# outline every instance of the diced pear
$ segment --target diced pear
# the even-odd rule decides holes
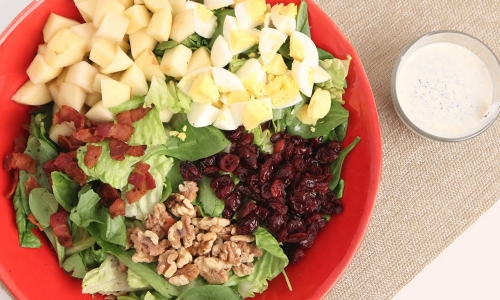
[[[93,93],[93,83],[98,72],[96,68],[85,61],[82,61],[68,67],[68,72],[65,79],[65,82],[73,84],[78,86],[83,89],[87,93]]]
[[[45,57],[46,62],[53,68],[59,68],[67,66],[83,60],[86,52],[86,43],[84,39],[69,29],[67,28],[61,30],[51,39],[47,45],[47,52]]]
[[[185,10],[186,10],[186,0],[168,0],[172,8],[172,15],[176,15],[181,12]]]
[[[161,111],[160,112],[160,118],[161,122],[166,123],[168,123],[170,121],[174,114],[167,108],[166,108]]]
[[[71,107],[78,111],[82,110],[87,95],[83,89],[76,85],[69,83],[63,82],[59,87],[58,97],[56,103],[60,107],[66,105]]]
[[[100,67],[105,68],[109,66],[113,61],[116,55],[117,48],[115,44],[109,41],[103,40],[99,40],[93,44],[92,48],[90,52],[90,60],[99,65]]]
[[[172,26],[170,35],[170,39],[180,43],[189,36],[195,32],[194,13],[194,9],[189,9],[181,12],[174,16],[172,20]]]
[[[76,2],[75,0],[75,4],[83,18],[85,22],[92,22],[95,10],[97,3],[100,0],[83,0],[85,1],[80,1]]]
[[[102,101],[102,95],[99,93],[90,93],[92,94],[88,94],[86,99],[85,100],[85,105],[92,107],[97,103],[101,101]]]
[[[123,5],[125,8],[126,9],[127,9],[134,5],[134,0],[120,0],[120,1]]]
[[[146,50],[151,50],[151,51],[156,47],[157,43],[157,41],[153,38],[147,34],[146,29],[143,29],[129,35],[129,41],[131,49],[132,56],[135,60],[136,59]]]
[[[124,51],[122,52],[128,53],[130,51],[129,36],[127,35],[125,35],[123,39],[120,43],[116,44]]]
[[[131,97],[131,87],[125,84],[110,78],[101,78],[101,89],[103,106],[107,108],[113,107],[118,105],[130,99]]]
[[[44,58],[41,54],[37,54],[28,68],[27,73],[31,81],[35,84],[46,83],[55,78],[62,72],[62,68],[53,68],[49,65],[47,63]]]
[[[156,57],[152,51],[148,49],[143,52],[135,61],[137,65],[142,71],[148,81],[151,81],[154,76],[155,76],[164,81],[166,78],[165,74],[161,71],[160,66]]]
[[[114,80],[119,81],[119,80],[123,74],[125,72],[118,72],[114,73],[108,74],[108,77]]]
[[[132,59],[117,45],[115,45],[115,52],[116,54],[113,60],[108,66],[101,69],[102,74],[107,74],[114,73],[126,70],[127,69],[134,63]]]
[[[118,0],[99,0],[96,5],[93,17],[93,23],[96,28],[100,27],[106,14],[110,12],[121,14],[125,11],[125,6]]]
[[[172,15],[171,10],[167,9],[163,9],[154,13],[151,18],[151,20],[147,28],[147,33],[157,41],[160,42],[168,41],[171,32],[172,22]]]
[[[93,92],[101,93],[101,82],[103,78],[110,78],[109,76],[102,74],[99,73],[95,76],[92,87]]]
[[[130,19],[121,13],[111,11],[106,13],[96,33],[96,36],[99,37],[105,38],[111,41],[118,43],[122,41],[124,37],[130,22]]]
[[[93,25],[93,23],[82,23],[84,24],[79,24],[74,26],[70,28],[73,32],[80,36],[85,40],[86,44],[86,52],[90,52],[92,44],[92,41],[93,37],[97,31],[97,30]]]
[[[58,143],[59,136],[69,136],[73,134],[76,130],[73,124],[65,121],[64,122],[57,124],[53,124],[49,130],[49,137],[53,142]]]
[[[147,8],[143,5],[134,5],[124,11],[123,15],[129,18],[130,22],[127,29],[126,34],[131,34],[136,32],[147,27],[151,19],[151,15]]]
[[[47,44],[45,43],[43,44],[39,44],[37,51],[37,54],[39,54],[44,56],[46,54],[47,50]]]
[[[172,8],[169,1],[167,0],[144,0],[144,3],[147,8],[152,12],[155,13],[164,9],[172,10]]]
[[[43,29],[43,37],[45,42],[48,43],[56,33],[65,28],[71,28],[71,27],[79,24],[80,23],[76,21],[59,15],[54,13],[51,13],[48,18]]]
[[[144,4],[144,0],[134,0],[134,4],[139,5],[143,5]]]
[[[111,122],[115,119],[113,114],[108,108],[104,107],[103,102],[101,101],[96,103],[92,107],[85,115],[89,120],[100,123]]]
[[[210,55],[205,47],[201,47],[194,51],[188,64],[187,70],[187,74],[195,70],[205,67],[211,67],[212,65]]]
[[[18,103],[22,104],[35,106],[42,105],[46,104],[52,101],[52,98],[45,84],[35,84],[29,80],[25,84],[18,89],[16,93],[12,96],[12,100]]]
[[[145,76],[141,69],[135,64],[131,65],[122,75],[119,81],[122,83],[129,85],[132,89],[132,95],[138,96],[142,96],[147,94],[148,90],[148,84]]]
[[[187,47],[180,43],[179,45],[165,51],[160,65],[160,70],[165,74],[172,77],[177,78],[181,77],[185,75],[187,71],[187,67],[192,55],[192,51]]]
[[[53,100],[56,102],[58,98],[59,91],[59,87],[65,80],[68,71],[68,67],[64,68],[59,76],[58,76],[53,80],[47,83],[46,85]]]

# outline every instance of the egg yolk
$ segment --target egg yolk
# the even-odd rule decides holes
[[[208,22],[214,15],[214,14],[211,10],[207,9],[204,5],[197,5],[196,8],[196,12],[199,18],[204,22]]]
[[[246,91],[234,91],[226,94],[226,102],[228,105],[232,105],[233,103],[244,102],[250,100],[251,98],[250,94]]]
[[[295,100],[299,95],[299,91],[298,87],[293,79],[290,76],[282,75],[274,78],[265,88],[266,93],[271,99],[273,107],[283,107],[287,104]]]
[[[263,23],[264,19],[264,16],[267,10],[267,6],[265,0],[247,0],[246,3],[246,7],[248,10],[250,18],[254,21],[261,23]]]
[[[263,122],[272,119],[272,108],[269,99],[260,99],[258,100],[252,100],[247,103],[242,113],[242,118],[243,124],[246,130],[250,130],[255,128]]]
[[[195,102],[209,104],[211,104],[218,101],[220,96],[219,90],[211,76],[207,74],[203,74],[196,79],[193,83],[187,95]]]
[[[232,31],[231,30],[230,39],[230,46],[233,51],[237,51],[238,52],[241,50],[245,51],[253,46],[258,43],[259,39],[259,35],[256,34],[250,31],[242,29],[236,29]]]
[[[331,97],[329,92],[318,87],[314,92],[310,100],[307,112],[307,116],[314,119],[319,119],[325,117],[330,110],[331,106]]]
[[[309,105],[308,104],[304,104],[306,105],[303,105],[297,114],[297,118],[304,124],[309,125],[315,125],[318,119],[312,118],[308,116],[308,109]]]
[[[266,72],[270,74],[277,75],[283,75],[286,73],[288,69],[281,54],[276,53],[273,58],[268,64],[264,66]]]
[[[301,61],[304,59],[306,50],[303,44],[304,43],[301,43],[299,39],[295,38],[292,36],[290,39],[290,56],[299,61]]]

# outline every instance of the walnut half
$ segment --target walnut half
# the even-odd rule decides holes
[[[195,239],[195,229],[191,222],[191,218],[188,216],[183,216],[180,221],[177,221],[174,225],[169,228],[168,235],[168,239],[174,249],[179,249],[182,245],[186,248],[190,247]]]
[[[208,283],[215,284],[222,284],[228,281],[229,277],[229,270],[224,263],[217,258],[211,257],[199,256],[194,261],[196,265],[200,272],[200,274]]]

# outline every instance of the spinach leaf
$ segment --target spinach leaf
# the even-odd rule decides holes
[[[331,174],[332,173],[333,177],[329,184],[329,188],[334,191],[339,183],[341,171],[343,163],[348,153],[359,143],[360,139],[360,137],[356,137],[350,145],[343,149],[339,152],[339,157],[331,164],[330,169]]]
[[[58,257],[59,266],[63,266],[62,265],[66,256],[66,249],[59,243],[58,239],[53,232],[51,227],[44,228],[44,232],[52,245],[52,248],[55,249],[56,253]]]
[[[181,44],[182,44],[191,50],[194,51],[201,47],[207,47],[210,41],[202,37],[196,33],[193,33],[181,42]]]
[[[43,188],[36,188],[31,191],[29,197],[29,203],[30,209],[33,214],[42,227],[46,228],[50,226],[50,217],[53,213],[57,212],[59,204],[57,202],[53,194]]]
[[[194,202],[200,209],[203,214],[212,217],[221,217],[224,209],[224,202],[218,198],[210,187],[210,183],[211,179],[207,177],[203,177],[199,184],[199,193],[198,197]]]
[[[327,52],[327,51],[320,48],[317,48],[319,56],[319,60],[332,59],[336,58],[329,52]]]
[[[185,140],[183,141],[177,137],[169,138],[166,143],[166,155],[182,160],[186,160],[193,161],[213,155],[220,152],[230,144],[230,141],[226,139],[222,131],[212,126],[208,126],[200,128],[195,128],[188,123],[190,122],[184,121],[177,130],[180,132],[185,132],[186,136]],[[185,126],[186,130],[182,130]]]
[[[65,271],[69,273],[70,272],[72,272],[72,276],[78,278],[83,279],[87,271],[86,267],[80,254],[79,253],[75,253],[67,258],[64,262],[62,266]]]
[[[69,255],[83,251],[95,245],[95,239],[89,235],[89,234],[85,228],[77,226],[73,223],[71,227],[72,231],[72,238],[73,242],[71,247],[67,249],[66,254]]]
[[[288,127],[293,127],[300,122],[296,117],[301,107],[305,104],[306,100],[305,96],[301,94],[302,100],[292,107],[281,109],[273,109],[273,126],[276,132],[285,130]]]
[[[74,222],[78,226],[83,227],[87,227],[92,222],[96,222],[102,224],[106,222],[106,209],[101,207],[99,203],[100,198],[98,194],[93,191],[89,186],[83,188],[79,198],[78,205],[71,210],[70,216],[70,220]]]
[[[229,71],[233,73],[236,73],[243,65],[248,60],[243,58],[238,58],[230,61],[229,66]]]
[[[36,137],[38,140],[43,141],[44,146],[49,146],[53,151],[57,151],[57,147],[54,143],[49,137],[48,132],[52,124],[52,105],[46,105],[32,114],[29,130],[31,136]]]
[[[318,121],[314,127],[315,129],[313,132],[311,129],[311,125],[304,124],[299,121],[297,124],[287,127],[287,131],[288,133],[301,136],[303,138],[313,138],[325,135],[338,126],[342,124],[348,120],[349,112],[339,103],[333,100],[330,110],[326,116]]]
[[[184,181],[180,173],[180,163],[183,161],[176,159],[174,159],[174,163],[172,167],[166,176],[172,188],[172,192],[178,192],[178,187],[180,183],[181,185]]]
[[[162,57],[165,51],[169,49],[171,49],[179,45],[179,43],[175,41],[171,40],[168,41],[159,43],[159,45],[158,43],[153,51],[153,53],[157,56],[158,56]]]
[[[70,212],[71,210],[76,204],[78,200],[78,192],[80,188],[79,184],[72,180],[70,177],[63,173],[56,171],[51,173],[52,183],[52,187],[55,199],[66,211]]]
[[[343,179],[339,179],[339,181],[337,185],[333,191],[337,199],[341,199],[343,197],[343,193],[345,185],[345,181]]]
[[[223,34],[223,27],[226,16],[235,16],[234,9],[224,8],[216,10],[215,9],[214,13],[217,18],[217,26],[208,45],[208,49],[212,49],[214,43],[218,36]]]
[[[345,139],[347,131],[348,126],[348,122],[346,119],[346,121],[335,128],[335,131],[337,138],[338,141],[342,141]]]
[[[243,299],[239,293],[233,289],[227,286],[219,285],[205,285],[203,286],[198,286],[187,290],[180,295],[176,300],[238,300]]]
[[[310,37],[311,36],[310,32],[310,28],[308,20],[308,6],[306,1],[301,1],[301,3],[298,9],[297,15],[296,30]]]

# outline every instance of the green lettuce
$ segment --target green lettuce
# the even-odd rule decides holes
[[[74,181],[68,176],[61,172],[55,171],[51,173],[53,194],[58,203],[68,212],[76,205],[78,198],[78,192],[80,188],[79,184]]]
[[[348,72],[351,58],[349,55],[346,60],[341,60],[336,58],[330,59],[320,60],[319,65],[329,73],[331,77],[328,81],[321,83],[316,84],[317,86],[327,90],[330,92],[332,99],[342,104],[344,104],[342,97],[345,91],[346,85],[346,79]]]
[[[160,119],[160,110],[154,106],[144,117],[137,121],[133,123],[134,130],[132,135],[128,142],[129,145],[146,145],[149,147],[165,144],[166,140],[166,136],[164,130],[163,124]]]
[[[260,150],[264,152],[269,154],[273,153],[274,149],[274,144],[270,141],[271,135],[272,135],[270,130],[262,130],[261,126],[258,126],[253,129],[249,131],[254,135],[254,143],[259,146]]]
[[[191,99],[181,91],[177,87],[174,81],[169,81],[167,84],[164,80],[160,80],[156,77],[153,77],[150,88],[145,98],[145,107],[152,107],[152,104],[160,110],[169,109],[173,113],[186,113],[190,111]]]

